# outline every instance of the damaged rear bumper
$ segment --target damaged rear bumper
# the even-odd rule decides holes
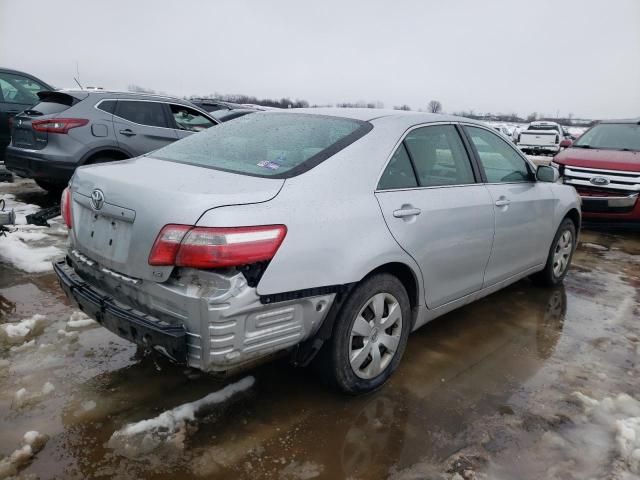
[[[54,262],[54,269],[67,296],[87,313],[117,335],[139,344],[153,348],[179,361],[183,359],[189,366],[206,371],[225,372],[249,366],[266,357],[299,344],[314,335],[324,320],[334,300],[335,293],[317,294],[301,298],[278,300],[259,296],[255,287],[250,287],[242,273],[232,270],[221,272],[182,269],[164,283],[143,280],[127,281],[73,249],[66,259]]]
[[[117,335],[141,346],[155,349],[179,363],[187,363],[186,332],[182,325],[172,325],[119,304],[111,297],[102,293],[91,287],[75,273],[63,258],[53,263],[54,271],[58,278],[61,287],[67,296],[71,300],[85,313],[95,319],[106,328]]]

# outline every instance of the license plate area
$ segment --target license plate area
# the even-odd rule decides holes
[[[22,147],[27,146],[29,147],[35,144],[33,133],[31,130],[24,129],[20,129],[16,128],[13,132],[13,145]]]
[[[122,220],[90,210],[83,206],[80,206],[80,220],[77,227],[74,225],[77,240],[82,249],[92,254],[92,258],[104,258],[116,263],[124,263],[127,259],[129,247],[131,239],[132,223]]]

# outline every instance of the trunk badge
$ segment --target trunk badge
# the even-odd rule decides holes
[[[607,185],[611,182],[605,177],[597,176],[599,177],[594,177],[589,180],[593,185],[595,185],[602,186]]]
[[[103,207],[104,203],[104,195],[102,191],[98,189],[94,189],[91,194],[91,203],[92,207],[96,210],[100,210]]]

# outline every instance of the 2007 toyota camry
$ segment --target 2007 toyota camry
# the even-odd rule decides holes
[[[54,268],[67,295],[105,327],[123,337],[201,370],[222,372],[247,367],[277,352],[288,352],[295,364],[304,365],[313,359],[335,386],[349,393],[362,393],[380,387],[399,365],[410,332],[441,315],[528,276],[549,286],[562,282],[571,261],[580,225],[580,202],[573,187],[556,183],[558,172],[549,166],[534,167],[507,139],[480,123],[458,117],[368,109],[306,109],[252,114],[185,139],[139,158],[78,169],[63,196],[62,213],[70,230],[70,246],[66,258],[55,263]]]

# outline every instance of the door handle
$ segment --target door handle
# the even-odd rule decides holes
[[[134,136],[137,134],[130,129],[124,129],[119,131],[120,134],[130,137],[130,136]]]
[[[419,208],[403,208],[396,210],[392,213],[395,218],[401,218],[420,215],[421,211]]]
[[[495,204],[497,206],[507,206],[511,203],[510,200],[504,197],[502,197],[496,201]]]

